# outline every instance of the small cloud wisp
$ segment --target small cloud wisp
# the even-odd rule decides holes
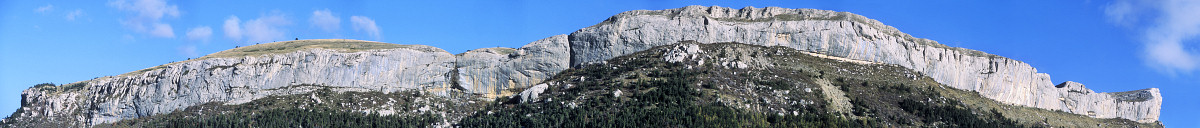
[[[235,40],[241,40],[243,37],[246,38],[243,44],[262,43],[286,39],[284,26],[290,25],[292,22],[286,19],[284,15],[277,13],[267,14],[255,19],[247,20],[243,22],[236,16],[232,16],[224,21],[224,30],[226,37]]]
[[[376,40],[381,40],[381,30],[377,25],[374,20],[364,16],[352,16],[350,20],[355,31],[365,32],[366,33],[370,36]]]
[[[1160,71],[1171,75],[1184,74],[1190,74],[1196,71],[1200,66],[1200,51],[1195,47],[1200,45],[1200,10],[1200,1],[1190,0],[1118,0],[1111,3],[1105,7],[1105,13],[1110,22],[1120,25],[1130,27],[1142,31],[1139,39],[1143,45],[1142,54],[1147,65]]]
[[[327,32],[336,32],[340,27],[341,20],[337,17],[333,15],[331,11],[327,9],[322,10],[318,10],[313,12],[310,18],[310,24],[315,27],[319,28]]]
[[[161,21],[166,17],[176,18],[180,16],[180,12],[177,6],[169,4],[164,0],[118,0],[114,1],[110,1],[108,5],[122,11],[128,12],[129,16],[121,20],[121,24],[128,28],[138,32],[145,33],[155,37],[174,38],[175,36],[173,29],[170,24]]]

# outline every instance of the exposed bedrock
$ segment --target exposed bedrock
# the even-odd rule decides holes
[[[519,94],[524,88],[543,89],[548,87],[531,87],[574,65],[603,60],[685,40],[693,40],[704,43],[735,42],[767,46],[783,46],[836,57],[898,65],[919,71],[941,83],[960,89],[976,91],[986,97],[1006,103],[1063,111],[1100,118],[1124,118],[1146,123],[1158,121],[1162,99],[1158,89],[1154,88],[1125,92],[1097,93],[1076,82],[1052,83],[1049,76],[1020,61],[968,49],[948,47],[927,39],[915,38],[876,21],[852,13],[812,9],[754,8],[733,9],[722,7],[689,6],[684,8],[653,11],[643,10],[623,12],[593,26],[581,29],[569,35],[558,35],[536,41],[519,48],[482,48],[455,55],[434,47],[415,45],[396,46],[392,48],[357,51],[345,51],[316,47],[290,52],[230,57],[195,59],[117,76],[103,77],[62,86],[34,87],[22,92],[22,105],[13,119],[45,119],[39,122],[71,122],[76,125],[91,125],[162,114],[192,106],[213,102],[239,104],[267,96],[301,94],[323,88],[341,91],[372,91],[391,92],[414,89],[437,95],[446,95],[448,91],[460,90],[489,98]],[[531,98],[541,91],[524,90],[523,99]],[[331,46],[341,44],[320,44]]]
[[[536,41],[517,49],[507,48],[485,48],[473,50],[457,55],[458,83],[469,92],[482,94],[489,99],[498,96],[507,96],[520,91],[505,91],[510,88],[525,88],[542,81],[569,67],[569,60],[570,54],[566,35],[558,35]]]
[[[328,49],[308,49],[290,53],[230,58],[215,58],[183,62],[175,64],[166,65],[162,68],[153,68],[141,73],[99,78],[78,83],[77,89],[63,89],[71,87],[51,87],[47,89],[36,87],[25,90],[22,95],[22,111],[18,117],[44,117],[50,120],[77,121],[85,125],[91,125],[166,113],[192,106],[212,102],[222,102],[228,104],[238,104],[269,96],[306,93],[321,88],[329,88],[340,91],[374,91],[391,92],[409,89],[444,90],[450,86],[448,74],[454,67],[454,56],[440,49],[427,46],[414,45],[409,48],[385,49],[346,53]]]
[[[767,46],[782,46],[839,57],[898,65],[919,71],[944,84],[960,89],[977,91],[983,96],[1006,103],[1056,110],[1062,110],[1083,115],[1092,115],[1099,118],[1122,118],[1143,122],[1157,121],[1161,104],[1160,94],[1153,88],[1134,92],[1146,92],[1145,100],[1121,100],[1099,93],[1091,93],[1078,96],[1069,93],[1068,89],[1056,88],[1047,74],[1041,73],[1024,62],[969,49],[949,47],[927,39],[916,38],[874,20],[850,13],[811,9],[790,9],[774,7],[733,9],[724,7],[687,6],[683,8],[663,10],[645,10],[629,11],[613,16],[599,24],[576,31],[569,36],[572,55],[571,64],[576,65],[588,62],[594,62],[647,49],[651,47],[670,44],[686,40],[693,40],[704,43],[735,42]]]
[[[18,119],[34,119],[26,117],[43,117],[53,121],[71,122],[75,125],[92,125],[167,113],[193,106],[213,102],[229,104],[238,104],[269,96],[300,94],[324,88],[330,88],[336,91],[369,91],[392,92],[415,89],[445,97],[447,90],[460,89],[469,93],[483,94],[488,99],[500,96],[513,95],[521,90],[510,91],[509,88],[525,88],[542,81],[567,68],[569,64],[569,53],[565,35],[557,35],[528,44],[521,48],[486,48],[455,55],[434,47],[419,45],[403,45],[398,48],[348,52],[336,49],[310,48],[288,53],[256,55],[227,58],[207,58],[168,64],[124,75],[104,77],[56,87],[35,87],[23,91],[22,108]],[[336,42],[317,45],[337,45]]]

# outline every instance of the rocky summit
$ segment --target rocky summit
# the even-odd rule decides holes
[[[653,85],[673,85],[671,94],[689,94],[684,99],[696,99],[699,106],[676,106],[698,110],[728,111],[766,117],[815,113],[822,122],[834,118],[893,125],[938,126],[976,126],[972,124],[938,123],[896,119],[868,120],[871,116],[912,117],[929,120],[952,116],[920,114],[924,110],[942,110],[981,113],[979,121],[1020,126],[1117,126],[1112,123],[1078,123],[1082,120],[1124,120],[1138,123],[1157,124],[1162,101],[1158,88],[1119,92],[1095,92],[1076,82],[1052,83],[1050,77],[1023,62],[974,50],[946,46],[931,40],[913,37],[878,21],[850,13],[811,9],[763,8],[740,8],[689,6],[677,9],[628,11],[567,35],[556,35],[516,48],[483,48],[455,54],[430,46],[393,44],[358,40],[330,39],[287,41],[240,47],[188,60],[166,64],[124,74],[59,85],[47,84],[34,86],[22,92],[21,108],[3,120],[4,125],[15,127],[51,126],[73,127],[86,126],[162,126],[148,122],[163,121],[221,119],[200,117],[241,112],[259,113],[294,112],[272,108],[254,107],[246,104],[291,104],[286,108],[311,111],[317,107],[326,108],[331,112],[353,112],[405,117],[437,115],[438,119],[423,119],[425,126],[490,126],[487,119],[508,119],[500,116],[531,111],[514,110],[512,106],[556,108],[552,106],[522,104],[562,102],[561,108],[579,108],[580,104],[638,99],[657,91]],[[926,77],[931,83],[911,82],[894,84],[906,92],[927,88],[929,95],[908,95],[927,99],[890,100],[868,97],[856,97],[855,90],[840,90],[856,80],[863,86],[876,86],[868,82],[896,80],[874,79],[873,72],[917,82]],[[721,74],[679,75],[689,79],[680,79],[657,74],[620,75],[639,68],[720,71],[726,69],[751,69],[769,71],[766,66],[788,71],[807,72],[812,75],[758,74],[791,79],[742,78],[737,74]],[[691,93],[693,85],[702,88],[758,88],[751,85],[793,85],[789,83],[805,83],[813,86],[780,86],[791,90],[766,91],[749,89],[752,95],[731,93]],[[598,86],[613,84],[594,82],[625,77],[634,80],[650,76],[661,82],[618,87]],[[823,65],[837,62],[863,68],[876,67],[880,70],[840,69],[846,66],[816,66],[833,68],[789,68],[780,64]],[[926,105],[954,101],[962,104],[941,104],[944,108],[858,106],[865,101],[898,106]],[[767,56],[782,53],[826,61],[805,63]],[[709,81],[718,83],[689,83],[669,80],[702,81],[695,78],[756,80]],[[654,58],[662,61],[617,65],[608,63],[631,62],[639,58]],[[614,72],[608,75],[581,74],[580,71]],[[837,80],[825,74],[837,74],[850,80]],[[633,107],[647,107],[659,105],[631,103]],[[778,52],[760,54],[752,50],[774,50]],[[1049,122],[1059,117],[1069,123]],[[517,126],[548,126],[532,123]],[[990,100],[974,102],[969,97]],[[802,107],[772,107],[798,104]],[[845,117],[831,113],[853,113]],[[835,125],[840,126],[881,126],[877,125]],[[608,96],[617,99],[593,99]],[[807,107],[809,103],[823,107]],[[948,97],[955,100],[935,100]]]
[[[688,6],[683,8],[653,11],[632,11],[619,14],[597,25],[579,30],[570,35],[573,64],[603,60],[653,47],[684,40],[694,40],[700,42],[735,42],[766,46],[781,46],[849,59],[898,65],[918,71],[933,78],[940,83],[956,88],[975,91],[986,97],[1007,103],[1068,112],[1100,118],[1121,118],[1147,122],[1157,122],[1161,105],[1161,96],[1156,88],[1134,91],[1148,95],[1134,100],[1121,100],[1114,97],[1112,93],[1074,93],[1068,88],[1057,88],[1046,73],[1038,73],[1036,69],[1023,62],[969,49],[948,47],[931,40],[912,37],[880,22],[850,13],[811,9],[788,9],[775,7],[734,9],[721,7]]]

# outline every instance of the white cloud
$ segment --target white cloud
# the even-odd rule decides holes
[[[77,9],[73,11],[66,14],[65,18],[70,21],[74,21],[75,19],[84,15],[84,13],[81,9]]]
[[[1133,0],[1119,0],[1110,4],[1104,9],[1109,20],[1121,25],[1128,25],[1142,31],[1143,52],[1147,65],[1169,74],[1184,73],[1193,73],[1200,65],[1200,58],[1196,46],[1200,44],[1200,12],[1200,1],[1190,0],[1165,0],[1155,1]]]
[[[53,9],[53,5],[51,5],[47,4],[49,5],[39,7],[34,10],[36,12],[40,13],[44,13],[50,11],[54,10]]]
[[[241,40],[242,36],[240,24],[240,20],[239,18],[235,16],[231,16],[224,21],[224,23],[223,27],[226,37],[231,39],[234,40]]]
[[[173,29],[169,24],[163,23],[155,23],[148,31],[150,35],[158,37],[173,38],[174,36]]]
[[[165,16],[178,17],[180,13],[177,6],[167,4],[165,0],[135,0],[131,2],[128,0],[118,0],[114,1],[110,1],[109,5],[117,8],[124,11],[130,11],[135,13],[136,18],[142,18],[156,20],[163,18]]]
[[[167,4],[165,0],[117,0],[108,2],[108,5],[123,11],[130,12],[129,16],[121,20],[121,23],[126,27],[135,31],[149,34],[156,37],[173,38],[174,36],[173,30],[169,24],[162,21],[163,17],[179,17],[180,13],[177,6],[169,4]]]
[[[1131,25],[1136,22],[1137,16],[1134,9],[1136,9],[1131,1],[1113,1],[1115,2],[1105,7],[1105,15],[1109,21],[1117,24],[1126,26]]]
[[[334,16],[330,10],[326,9],[324,10],[318,10],[313,12],[310,21],[313,27],[314,26],[320,28],[325,31],[328,32],[334,32],[338,29],[340,28],[340,20],[338,17]]]
[[[246,20],[244,28],[246,36],[248,37],[248,41],[255,42],[265,42],[284,38],[284,32],[281,26],[288,25],[291,23],[287,20],[281,15],[270,15],[247,21]]]
[[[195,58],[199,57],[199,55],[196,51],[196,46],[192,45],[185,45],[178,48],[179,54],[186,56],[190,58]]]
[[[191,28],[186,34],[187,38],[191,40],[195,40],[203,42],[208,42],[208,41],[212,34],[212,30],[211,27],[205,26],[197,26],[199,27]]]
[[[375,21],[369,18],[362,16],[352,16],[351,19],[352,26],[355,31],[359,31],[367,33],[369,35],[377,40],[381,40],[381,29],[376,25]]]
[[[287,20],[282,14],[274,13],[275,14],[270,14],[254,19],[245,21],[240,23],[239,19],[236,17],[231,17],[225,21],[225,27],[226,36],[235,40],[239,40],[243,37],[246,37],[247,44],[251,42],[258,43],[263,42],[276,41],[285,39],[285,31],[283,27],[291,24],[291,21]]]

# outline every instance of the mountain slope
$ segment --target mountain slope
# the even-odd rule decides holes
[[[22,107],[2,122],[7,126],[104,126],[109,125],[158,126],[173,121],[193,121],[212,123],[278,119],[262,115],[294,113],[308,115],[324,113],[355,117],[349,119],[411,120],[425,126],[444,126],[458,124],[487,123],[488,116],[478,115],[492,110],[514,114],[528,111],[502,107],[543,106],[524,104],[493,105],[495,98],[518,96],[527,101],[541,97],[573,98],[553,94],[542,96],[534,94],[581,83],[567,84],[569,79],[617,79],[621,77],[637,81],[611,81],[589,85],[629,85],[627,94],[657,93],[653,87],[670,84],[673,91],[657,96],[653,102],[636,102],[614,106],[640,106],[667,101],[672,109],[646,109],[687,113],[695,109],[730,112],[715,117],[742,116],[773,120],[770,114],[814,115],[786,119],[801,119],[833,126],[880,126],[903,125],[926,126],[972,126],[1016,121],[1018,126],[1092,126],[1153,125],[1158,118],[1162,98],[1156,88],[1116,93],[1097,93],[1076,82],[1052,84],[1047,75],[1022,62],[973,50],[945,46],[930,40],[911,37],[879,22],[849,13],[810,9],[752,8],[735,9],[720,7],[687,6],[683,8],[663,10],[639,10],[622,13],[598,24],[566,35],[556,35],[516,48],[482,48],[455,55],[434,47],[336,39],[288,41],[240,47],[194,59],[166,64],[124,74],[61,85],[38,85],[22,92]],[[630,65],[604,65],[613,59],[663,46],[675,45],[684,40],[696,40],[683,49],[659,56],[637,55],[624,59],[653,58],[667,62],[644,61]],[[693,70],[719,72],[681,76],[659,76],[661,72],[648,76],[589,76],[576,73],[580,71],[626,73],[634,69],[672,71],[677,68],[702,68]],[[823,62],[801,62],[815,56],[848,62],[850,68],[816,68]],[[775,58],[759,51],[743,51],[765,45],[778,53],[799,56],[792,58]],[[282,125],[312,121],[306,120],[243,122],[237,124]],[[603,65],[628,71],[594,71],[590,65]],[[613,101],[596,95],[582,98],[580,102]],[[702,87],[726,87],[716,92],[706,92],[689,84],[698,84]],[[950,111],[961,115],[925,114],[921,111]],[[963,121],[935,121],[966,116],[977,116]],[[733,42],[746,45],[722,44],[713,47],[702,43]],[[762,70],[776,65],[793,65],[780,69]],[[628,95],[615,101],[645,98]],[[803,94],[792,88],[781,87],[808,87]],[[844,73],[839,77],[826,77],[835,72]],[[897,94],[894,90],[907,90],[910,94]],[[428,114],[437,118],[415,118]],[[776,90],[794,94],[774,94]],[[586,89],[574,91],[592,92],[597,90]],[[907,82],[897,78],[913,78]],[[666,80],[646,80],[642,77]]]
[[[453,54],[432,52],[442,50],[428,46],[388,44],[384,43],[346,40],[313,40],[270,43],[228,50],[197,59],[159,66],[117,76],[108,76],[61,86],[34,87],[23,92],[22,107],[10,117],[8,122],[25,120],[50,122],[74,125],[92,125],[168,113],[184,108],[214,102],[229,104],[238,104],[269,96],[297,94],[319,89],[323,86],[336,87],[337,91],[372,91],[407,90],[422,88],[448,88],[449,79],[440,75],[453,69]],[[349,52],[339,47],[355,44],[375,44],[363,51]],[[334,47],[316,47],[319,45],[326,45]],[[220,55],[245,55],[224,57]],[[392,46],[389,48],[378,48],[382,46]],[[329,44],[338,44],[343,46],[334,46]],[[265,46],[287,46],[283,47],[269,47]]]
[[[420,45],[400,45],[367,41],[334,39],[289,41],[255,45],[227,50],[195,59],[162,65],[116,76],[109,76],[58,86],[37,86],[22,92],[22,107],[4,122],[38,122],[64,124],[68,126],[85,126],[170,113],[184,108],[215,102],[231,105],[241,104],[266,97],[307,93],[319,89],[330,88],[337,92],[393,92],[414,90],[439,96],[448,96],[453,93],[464,92],[483,94],[502,92],[511,85],[472,85],[460,78],[483,77],[509,79],[532,77],[517,84],[525,84],[550,75],[528,76],[528,74],[552,74],[566,68],[566,61],[557,62],[539,58],[561,58],[565,55],[565,34],[533,43],[504,56],[512,61],[481,61],[477,63],[499,63],[495,65],[516,65],[536,67],[520,67],[479,71],[459,68],[471,68],[467,66],[458,67],[457,62],[471,62],[473,52],[454,55],[437,48]]]
[[[689,6],[684,8],[661,10],[641,10],[625,12],[614,16],[599,24],[576,31],[570,35],[572,58],[572,65],[601,60],[647,49],[651,47],[672,44],[679,41],[692,40],[705,43],[722,42],[735,42],[767,46],[782,46],[810,52],[856,60],[893,64],[912,69],[933,78],[936,82],[960,89],[976,91],[985,97],[1007,103],[1053,110],[1059,110],[1101,118],[1122,118],[1145,122],[1153,122],[1158,120],[1161,96],[1156,88],[1141,91],[1146,96],[1124,100],[1108,93],[1071,93],[1076,92],[1089,92],[1055,87],[1048,74],[1038,73],[1036,69],[1023,62],[969,49],[949,47],[927,39],[916,38],[875,20],[846,12],[810,9],[790,9],[774,7],[733,9],[724,7]]]
[[[693,127],[701,126],[732,127],[905,127],[911,126],[934,127],[1162,127],[1152,123],[1142,123],[1121,119],[1100,119],[1063,112],[1005,104],[981,96],[974,92],[950,88],[912,70],[896,65],[847,60],[841,58],[822,56],[785,47],[767,47],[736,43],[702,44],[693,42],[662,46],[596,63],[584,64],[561,73],[553,79],[524,92],[513,100],[521,102],[494,105],[462,120],[459,125],[469,127],[512,127],[516,126],[549,127]]]
[[[913,127],[1077,127],[1081,126],[1112,127],[1163,127],[1153,123],[1140,123],[1123,119],[1100,119],[1058,111],[1010,105],[982,97],[975,92],[949,88],[911,70],[894,65],[850,60],[813,54],[784,47],[767,47],[737,43],[704,44],[689,42],[662,46],[596,63],[585,64],[564,71],[546,82],[532,87],[513,97],[502,97],[492,102],[471,99],[472,95],[455,95],[445,101],[442,97],[427,97],[414,90],[388,94],[347,92],[339,93],[326,89],[304,94],[268,97],[239,105],[221,105],[216,103],[193,107],[178,112],[99,126],[207,127],[218,126],[325,126],[334,127],[447,126],[478,127]],[[380,115],[381,111],[360,113],[370,107],[384,107],[394,113]],[[397,106],[390,104],[411,104]]]

